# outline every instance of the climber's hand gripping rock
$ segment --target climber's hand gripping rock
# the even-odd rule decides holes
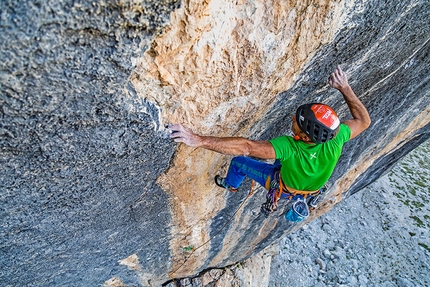
[[[184,143],[189,146],[193,147],[197,147],[201,145],[200,137],[194,133],[189,129],[184,127],[180,124],[169,124],[168,127],[171,131],[171,133],[170,137],[176,142],[180,142]]]
[[[335,70],[330,76],[328,82],[330,86],[341,91],[349,87],[349,85],[346,73],[338,66]]]

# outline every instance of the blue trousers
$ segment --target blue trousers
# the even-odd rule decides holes
[[[243,156],[233,157],[226,178],[226,183],[230,186],[234,188],[238,188],[246,177],[248,177],[254,180],[264,187],[267,179],[270,175],[271,181],[274,177],[276,171],[279,171],[281,166],[279,161],[277,159],[274,164],[265,163],[248,157]]]
[[[266,181],[269,176],[271,181],[276,177],[275,173],[280,171],[281,165],[278,159],[272,164],[267,163],[256,160],[243,156],[233,157],[228,172],[225,179],[228,186],[235,188],[238,188],[246,177],[248,177],[254,180],[264,187],[265,187]],[[281,198],[285,199],[290,197],[290,195],[286,193],[282,193]],[[303,198],[303,195],[296,195],[291,198],[295,200],[298,198]]]

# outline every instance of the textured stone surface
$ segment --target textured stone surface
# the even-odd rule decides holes
[[[1,281],[5,286],[92,286],[96,285],[121,286],[158,285],[172,277],[180,278],[196,274],[208,268],[226,266],[245,259],[298,227],[283,220],[286,205],[268,219],[258,213],[264,196],[261,188],[249,199],[225,228],[218,232],[232,216],[246,196],[247,184],[239,193],[229,194],[213,185],[211,181],[216,172],[226,168],[229,157],[173,144],[168,138],[163,126],[167,122],[179,121],[202,133],[218,135],[241,135],[264,139],[287,132],[291,114],[300,103],[317,100],[327,102],[339,110],[342,117],[348,116],[340,94],[326,85],[327,75],[340,63],[350,78],[350,83],[369,110],[373,121],[371,128],[348,145],[330,182],[332,186],[323,206],[312,217],[325,212],[344,197],[358,191],[385,172],[398,159],[430,136],[429,55],[429,1],[280,1],[182,1],[180,7],[178,1],[130,1],[107,2],[101,1],[1,2],[0,67],[1,106],[0,145],[1,211]],[[197,250],[182,264],[190,253],[187,249],[199,247],[215,235],[211,241]]]
[[[3,286],[99,286],[116,275],[126,284],[136,285],[149,278],[145,274],[150,273],[152,277],[163,276],[169,264],[170,214],[167,195],[155,184],[156,177],[165,170],[174,151],[172,144],[159,131],[158,108],[136,95],[128,80],[132,70],[134,58],[140,56],[163,26],[168,23],[169,12],[176,7],[175,1],[149,1],[144,5],[130,1],[105,2],[83,1],[1,1],[0,66],[1,104],[0,146],[1,210],[1,262],[0,275]],[[150,267],[137,274],[117,262],[136,253]]]
[[[221,269],[214,269],[206,270],[192,278],[186,278],[179,280],[173,280],[162,286],[169,287],[183,286],[192,287],[199,287],[203,286],[212,287],[218,287],[241,286],[255,287],[268,286],[270,277],[270,270],[272,257],[278,253],[278,245],[272,245],[259,252],[259,253],[246,260],[233,265],[225,267]]]

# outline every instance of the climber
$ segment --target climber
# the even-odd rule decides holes
[[[318,103],[305,104],[300,106],[292,118],[292,132],[294,136],[282,136],[266,141],[259,141],[238,137],[225,137],[203,136],[197,134],[179,124],[172,124],[168,126],[171,131],[171,138],[176,142],[181,142],[193,147],[200,147],[224,154],[237,155],[231,161],[229,169],[225,178],[219,175],[215,176],[215,183],[219,186],[235,192],[247,175],[269,190],[271,185],[281,182],[286,190],[293,194],[300,193],[307,193],[312,194],[319,191],[329,179],[341,154],[342,146],[349,140],[357,136],[370,126],[371,121],[367,110],[355,94],[349,84],[346,73],[338,66],[330,76],[328,82],[330,86],[340,91],[353,117],[340,123],[336,113],[332,108],[324,104]],[[276,159],[274,164],[259,161],[249,157],[264,159]]]

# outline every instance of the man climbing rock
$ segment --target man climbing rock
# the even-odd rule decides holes
[[[232,159],[226,178],[216,175],[215,183],[219,186],[235,192],[246,176],[252,178],[270,191],[275,186],[284,195],[308,194],[312,195],[318,192],[328,180],[332,173],[342,152],[342,146],[349,140],[357,136],[370,126],[371,121],[367,110],[355,94],[349,84],[345,73],[338,67],[329,78],[329,85],[339,90],[343,96],[353,118],[340,122],[337,115],[333,109],[325,104],[317,103],[304,104],[297,109],[296,113],[292,118],[292,132],[294,136],[282,136],[266,141],[259,141],[238,137],[224,137],[202,136],[195,133],[179,124],[168,125],[171,132],[171,137],[176,142],[181,142],[193,147],[200,147],[224,154],[238,155]],[[249,157],[265,159],[276,159],[274,164],[259,161]]]

